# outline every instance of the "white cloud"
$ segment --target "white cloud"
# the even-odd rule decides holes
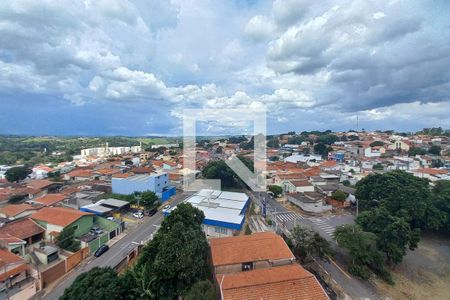
[[[258,15],[251,18],[247,24],[245,28],[245,32],[249,38],[257,42],[265,42],[272,38],[274,33],[276,29],[276,26],[271,19],[261,15]]]

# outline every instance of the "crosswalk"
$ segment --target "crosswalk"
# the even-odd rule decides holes
[[[293,212],[284,212],[280,213],[276,213],[276,215],[275,216],[278,221],[285,222],[294,222],[303,219],[303,215],[302,217],[300,214]]]
[[[312,222],[323,231],[330,236],[333,236],[335,229],[336,228],[332,226],[327,223],[326,220],[322,219],[308,219]]]

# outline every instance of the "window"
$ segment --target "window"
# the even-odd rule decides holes
[[[215,227],[215,232],[218,233],[223,234],[227,234],[228,230],[226,228],[220,227]]]
[[[253,269],[253,262],[245,262],[247,263],[242,263],[242,271],[249,271]]]

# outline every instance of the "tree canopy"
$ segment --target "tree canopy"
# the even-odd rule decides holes
[[[282,187],[281,187],[277,185],[269,185],[268,187],[269,191],[271,191],[274,195],[276,197],[280,196],[281,194],[282,196],[283,191]]]
[[[432,145],[428,150],[429,153],[435,155],[440,155],[440,153],[442,150],[442,148],[440,146],[436,145]]]
[[[123,299],[124,291],[116,272],[110,268],[102,268],[96,267],[88,271],[83,273],[77,277],[70,287],[66,289],[60,300],[90,300],[94,299],[101,300],[116,300]]]
[[[6,179],[10,182],[17,182],[26,178],[32,171],[28,168],[24,166],[25,167],[13,167],[7,170],[5,174]]]
[[[212,161],[202,170],[202,174],[204,178],[209,179],[220,179],[222,187],[228,188],[237,187],[241,187],[245,184],[243,182],[227,164],[222,160],[217,161]],[[254,168],[253,165],[253,161],[247,158],[243,157],[238,158],[253,172]]]
[[[316,232],[312,230],[302,226],[297,226],[293,228],[289,237],[291,241],[294,254],[298,257],[304,262],[308,262],[313,258],[319,258],[324,260],[328,260],[328,257],[333,255],[333,252],[331,246],[328,241],[321,236]]]
[[[76,228],[72,226],[68,227],[65,227],[59,234],[56,239],[56,243],[60,248],[73,252],[75,252],[79,250],[81,245],[80,241],[76,240],[75,241],[74,235]]]

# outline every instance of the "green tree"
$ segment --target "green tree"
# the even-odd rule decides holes
[[[440,146],[434,145],[432,146],[428,149],[428,151],[429,153],[435,155],[440,155],[440,154],[442,150],[442,148]]]
[[[404,218],[407,222],[411,224],[412,228],[422,228],[426,227],[426,221],[424,217],[427,210],[430,204],[430,199],[431,193],[428,180],[416,177],[411,174],[399,170],[395,170],[382,174],[372,174],[359,181],[356,185],[357,190],[355,195],[358,200],[360,210],[362,211],[381,206],[385,208],[390,214]]]
[[[413,147],[412,149],[411,147],[408,153],[409,156],[424,155],[428,152],[424,149],[419,147]]]
[[[208,164],[202,171],[202,175],[207,179],[220,179],[222,187],[229,188],[238,188],[244,186],[244,183],[232,170],[222,159],[218,161],[213,161]],[[252,171],[254,170],[253,165],[253,161],[247,158],[243,157],[238,158]]]
[[[291,239],[294,254],[298,257],[304,262],[312,261],[312,258],[319,258],[324,260],[328,260],[328,257],[333,255],[333,252],[329,242],[321,236],[316,232],[305,227],[301,226],[297,226],[293,228],[289,237],[290,241]]]
[[[252,234],[252,230],[250,228],[249,224],[246,224],[245,229],[245,233],[244,231],[245,235],[251,235]]]
[[[384,170],[384,165],[380,163],[376,163],[378,164],[373,165],[373,169],[376,170]]]
[[[384,258],[382,253],[376,248],[376,235],[373,233],[363,231],[359,225],[345,224],[347,225],[342,225],[336,228],[334,235],[339,246],[347,249],[351,260],[349,268],[350,273],[363,279],[368,279],[370,276],[370,271],[371,269],[387,281],[392,283],[392,279],[389,273],[384,266]]]
[[[89,300],[93,299],[102,300],[116,300],[123,299],[124,291],[116,272],[110,268],[103,268],[95,267],[92,269],[83,273],[77,277],[70,287],[65,290],[64,293],[60,298],[60,300]]]
[[[76,228],[73,226],[69,226],[71,227],[65,227],[59,234],[56,239],[56,243],[59,247],[72,252],[75,252],[79,250],[81,245],[80,241],[76,240],[75,240],[74,236]]]
[[[276,197],[280,197],[278,196],[282,195],[283,191],[282,187],[281,187],[277,185],[269,185],[268,187],[269,191],[271,191],[274,195]]]
[[[29,168],[25,167],[13,167],[9,169],[8,169],[5,174],[6,179],[10,182],[17,182],[26,178],[32,172]]]
[[[371,143],[370,146],[371,147],[384,146],[385,143],[381,141],[375,141]]]
[[[124,277],[131,298],[136,299],[148,298],[153,299],[175,299],[180,295],[186,294],[194,283],[206,279],[208,274],[207,256],[208,250],[208,244],[201,227],[204,217],[203,212],[186,203],[181,203],[163,221],[160,228],[152,241],[146,245],[134,269],[126,273]]]
[[[140,196],[140,205],[144,206],[147,210],[150,210],[154,208],[158,207],[159,203],[159,199],[157,195],[154,192],[150,191],[144,191]]]
[[[435,185],[432,190],[432,205],[427,215],[428,219],[429,228],[436,229],[441,229],[445,231],[450,231],[450,180],[440,180],[442,181],[437,181]]]
[[[328,147],[323,143],[319,143],[314,145],[314,152],[323,156],[327,155],[328,151]]]
[[[377,246],[379,250],[385,253],[388,261],[396,264],[400,263],[405,255],[407,249],[413,250],[417,247],[420,237],[420,233],[419,229],[411,229],[410,225],[404,218],[393,216],[384,207],[379,207],[360,213],[356,221],[362,228],[365,231],[374,233],[377,237]]]
[[[216,293],[214,285],[208,280],[203,280],[197,282],[193,285],[183,299],[188,300],[215,300],[216,298]]]
[[[267,142],[267,147],[274,148],[279,148],[279,141],[277,137],[275,137],[271,139]]]
[[[345,201],[345,200],[348,196],[348,194],[340,190],[337,190],[332,193],[331,198],[342,202]]]

